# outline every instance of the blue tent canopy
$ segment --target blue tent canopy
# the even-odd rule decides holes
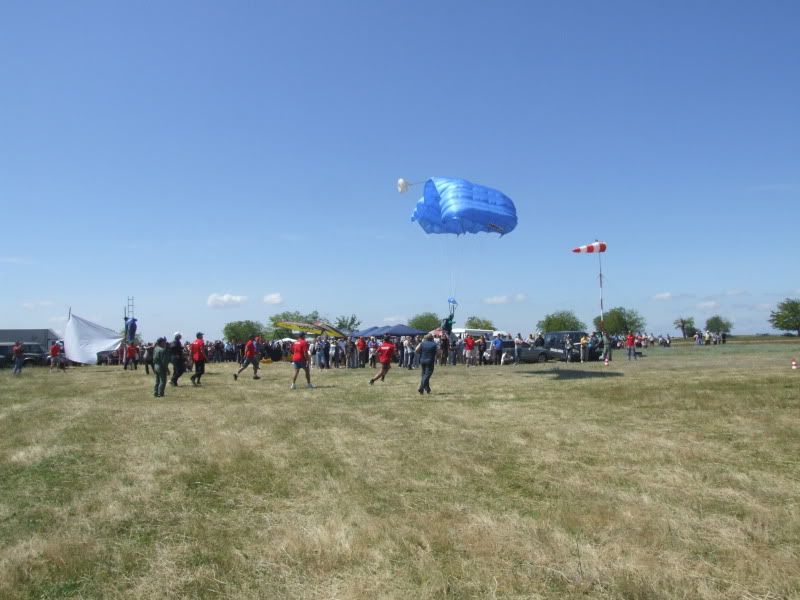
[[[422,335],[428,332],[422,331],[407,325],[399,324],[387,328],[382,333],[382,335],[399,336]]]
[[[428,333],[402,324],[392,326],[372,327],[351,333],[349,337],[379,337],[388,335],[389,336],[397,336],[420,335]]]
[[[381,327],[374,326],[366,329],[352,332],[350,335],[351,338],[364,337],[368,337],[374,335],[376,335],[375,331],[382,329]]]

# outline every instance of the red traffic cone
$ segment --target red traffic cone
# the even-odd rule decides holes
[[[798,368],[797,360],[794,358],[792,358],[791,361],[791,367],[794,371],[795,370]]]

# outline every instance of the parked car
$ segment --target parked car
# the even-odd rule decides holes
[[[544,344],[540,350],[547,354],[547,359],[559,360],[566,361],[566,339],[569,338],[572,343],[572,348],[570,354],[570,361],[575,362],[580,362],[580,339],[588,334],[582,331],[561,331],[557,332],[549,332],[544,335]],[[590,350],[588,357],[589,360],[598,360],[602,352],[602,342]]]
[[[533,346],[524,341],[520,348],[520,363],[531,363],[546,362],[549,357],[544,348],[540,346]],[[508,353],[513,358],[514,354],[515,344],[513,340],[504,340],[502,343],[502,349],[503,353]],[[512,364],[510,362],[506,364]]]
[[[24,356],[24,366],[41,365],[47,364],[48,360],[48,353],[40,344],[31,342],[23,342]],[[14,342],[0,342],[0,356],[4,357],[0,366],[10,366],[13,362],[12,349],[15,344]]]
[[[117,365],[121,364],[119,358],[119,352],[116,350],[112,351],[103,351],[97,353],[97,365]]]

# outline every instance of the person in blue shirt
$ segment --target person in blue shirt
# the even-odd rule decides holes
[[[494,350],[494,365],[500,365],[503,352],[502,351],[502,340],[500,336],[496,335],[492,342]]]

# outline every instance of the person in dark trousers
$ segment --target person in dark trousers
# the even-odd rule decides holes
[[[179,379],[186,370],[186,366],[183,351],[182,335],[179,331],[174,334],[174,340],[170,343],[169,347],[173,369],[172,375],[170,382],[172,386],[177,386]]]
[[[416,347],[416,352],[419,357],[420,368],[422,372],[420,384],[418,391],[421,396],[424,392],[431,393],[430,382],[434,369],[438,347],[431,334],[429,333],[424,336],[423,341]]]
[[[391,367],[391,363],[395,354],[395,346],[389,337],[386,337],[380,345],[377,351],[378,360],[381,365],[381,369],[379,373],[369,380],[369,384],[373,385],[376,380],[384,381],[387,374]]]
[[[201,332],[197,332],[196,338],[190,345],[191,354],[194,365],[194,374],[189,378],[196,387],[202,384],[200,380],[205,371],[205,364],[207,360],[207,356],[205,342],[203,338],[204,334]]]
[[[144,346],[143,360],[142,361],[145,367],[146,374],[150,375],[150,368],[154,368],[154,364],[153,359],[154,355],[155,347],[153,343],[149,343]],[[166,348],[166,342],[165,345]]]
[[[171,355],[166,343],[166,338],[160,337],[157,341],[153,351],[153,357],[152,362],[155,376],[154,397],[164,397],[164,393],[166,385]]]

